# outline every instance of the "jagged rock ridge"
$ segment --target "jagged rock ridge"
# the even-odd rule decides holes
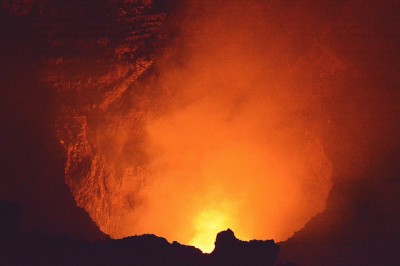
[[[58,237],[35,233],[28,233],[21,231],[18,226],[20,217],[19,207],[12,203],[0,201],[0,213],[4,219],[0,226],[0,255],[3,264],[12,265],[268,265],[275,265],[280,247],[272,240],[262,241],[253,240],[248,242],[238,240],[230,229],[219,233],[215,243],[215,250],[210,254],[205,254],[195,247],[182,245],[177,242],[169,243],[166,239],[149,234],[140,236],[135,236],[117,240],[108,239],[92,243],[82,240],[74,241],[66,237]]]

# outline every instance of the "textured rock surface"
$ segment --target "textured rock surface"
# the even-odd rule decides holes
[[[125,236],[126,232],[115,231],[115,225],[127,220],[126,205],[135,205],[137,200],[134,194],[144,181],[143,168],[144,157],[140,154],[134,155],[136,159],[128,163],[119,161],[121,154],[138,153],[136,147],[119,150],[101,144],[110,139],[123,142],[117,146],[124,147],[128,135],[140,138],[143,133],[140,129],[144,112],[150,103],[142,101],[143,92],[134,87],[136,82],[152,65],[162,39],[165,43],[166,37],[162,24],[167,15],[158,11],[151,1],[85,1],[28,0],[24,1],[1,1],[1,12],[4,22],[16,30],[7,32],[9,40],[15,39],[17,43],[21,43],[21,47],[12,47],[12,41],[8,45],[15,51],[20,50],[23,58],[25,46],[29,47],[29,53],[34,55],[41,63],[34,66],[41,74],[42,80],[54,88],[57,95],[59,108],[56,123],[57,135],[66,152],[65,179],[78,205],[86,210],[102,231],[115,237]],[[133,94],[137,99],[137,106],[126,108],[119,99],[125,94]],[[125,136],[120,136],[120,128],[125,128]],[[114,109],[113,115],[109,114],[110,109]],[[99,136],[99,127],[103,127]],[[129,192],[125,189],[129,185]]]
[[[157,31],[165,18],[164,14],[154,13],[150,8],[150,4],[140,1],[126,1],[118,3],[106,3],[113,7],[109,10],[101,9],[107,19],[103,21],[102,16],[95,16],[88,24],[87,29],[79,32],[77,38],[70,40],[71,35],[51,42],[50,46],[55,48],[62,57],[49,58],[47,79],[60,93],[62,100],[65,104],[63,113],[57,123],[60,140],[67,152],[67,161],[65,169],[66,180],[79,206],[85,208],[93,220],[100,226],[101,230],[115,237],[120,237],[125,234],[115,231],[115,224],[121,223],[120,219],[126,220],[125,205],[135,204],[136,200],[132,192],[141,185],[141,161],[134,165],[119,167],[120,172],[114,171],[117,160],[123,151],[116,151],[111,147],[101,146],[102,138],[118,139],[119,129],[114,127],[115,123],[103,129],[104,135],[99,137],[97,127],[106,123],[99,123],[116,119],[107,112],[110,108],[119,108],[121,127],[129,127],[128,131],[133,135],[140,135],[139,126],[141,122],[141,115],[138,110],[122,110],[119,105],[121,96],[133,89],[135,82],[154,63],[154,44],[163,34]],[[75,51],[74,55],[64,54],[58,50],[68,46],[68,51]],[[132,190],[128,192],[122,190],[125,186],[124,182],[130,182]],[[65,27],[64,23],[59,27]],[[87,33],[93,30],[92,34]]]

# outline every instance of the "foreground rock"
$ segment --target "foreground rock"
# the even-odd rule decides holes
[[[166,239],[152,235],[135,236],[117,240],[107,239],[103,241],[91,242],[79,240],[72,240],[66,237],[58,237],[50,236],[39,233],[30,233],[22,232],[18,226],[20,218],[20,214],[18,206],[9,202],[0,201],[0,213],[3,219],[0,225],[0,255],[2,265],[275,265],[280,247],[271,240],[263,241],[253,240],[249,242],[238,240],[230,229],[217,234],[214,251],[210,254],[204,254],[195,247],[182,245],[176,242],[169,243]]]
[[[210,255],[210,263],[214,265],[274,265],[276,261],[279,251],[279,246],[272,240],[261,241],[261,240],[242,241],[236,238],[232,230],[228,229],[228,230],[218,233],[215,244],[215,249]]]

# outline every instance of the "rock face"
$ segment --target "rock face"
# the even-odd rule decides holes
[[[165,18],[165,14],[154,11],[149,1],[102,1],[104,6],[90,18],[91,6],[83,10],[83,20],[89,20],[78,30],[72,30],[74,24],[61,22],[54,27],[66,34],[50,39],[49,46],[55,50],[55,56],[48,57],[45,69],[47,81],[55,88],[61,99],[62,110],[57,121],[57,131],[60,141],[66,150],[67,160],[65,167],[65,179],[78,205],[86,210],[102,231],[113,237],[122,237],[130,234],[120,229],[121,225],[131,222],[128,218],[132,215],[129,210],[139,202],[135,193],[143,184],[143,157],[141,153],[126,140],[128,135],[137,139],[139,144],[143,133],[141,129],[146,102],[142,103],[142,92],[135,87],[137,80],[151,67],[154,62],[156,44],[162,37],[161,25]],[[122,99],[128,94],[132,94],[139,99],[128,108]],[[122,160],[126,154],[136,157],[128,162]],[[108,145],[109,140],[118,141],[118,145]],[[45,31],[52,31],[46,27]],[[74,22],[79,23],[81,19]],[[140,103],[144,108],[140,108]]]
[[[120,230],[121,224],[126,224],[132,215],[130,211],[140,202],[135,193],[142,186],[145,179],[143,168],[145,157],[135,145],[127,142],[127,136],[136,138],[139,146],[143,135],[142,128],[144,114],[150,104],[143,100],[144,92],[134,86],[137,82],[153,64],[161,43],[166,41],[165,31],[162,26],[167,15],[153,1],[131,0],[72,1],[66,0],[28,0],[20,1],[0,1],[1,29],[6,36],[3,50],[12,49],[14,54],[26,59],[40,75],[39,79],[54,89],[58,99],[58,107],[55,124],[57,136],[66,153],[65,180],[78,206],[84,209],[103,232],[113,237],[122,237],[130,234]],[[120,99],[129,94],[138,100],[134,103],[125,103]],[[119,142],[116,148],[107,144],[111,138]],[[128,154],[129,162],[120,159]],[[16,59],[5,57],[12,62]],[[115,110],[110,115],[110,109]]]

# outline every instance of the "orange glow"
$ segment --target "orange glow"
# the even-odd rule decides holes
[[[195,235],[193,239],[188,244],[200,248],[203,252],[210,253],[214,248],[214,239],[218,232],[222,231],[229,227],[229,224],[233,223],[227,219],[226,214],[223,210],[208,210],[200,213],[195,219],[194,225],[195,227]]]
[[[294,51],[295,45],[284,31],[281,35],[267,18],[269,8],[260,8],[259,3],[242,10],[244,6],[210,1],[205,7],[205,14],[195,14],[183,29],[184,37],[169,47],[154,67],[159,74],[156,79],[137,82],[135,92],[125,93],[127,86],[116,96],[101,107],[105,114],[98,120],[84,124],[81,134],[76,136],[80,144],[70,147],[66,171],[67,178],[78,204],[87,210],[100,229],[116,238],[138,234],[151,233],[201,248],[205,252],[212,251],[216,233],[230,227],[241,240],[266,239],[285,240],[307,223],[310,218],[323,210],[331,187],[331,164],[318,137],[326,124],[324,114],[318,100],[322,93],[317,82],[306,82],[318,76],[312,71],[323,69],[314,61],[327,63],[319,58],[301,58]],[[74,170],[73,162],[77,158],[91,158],[90,169],[86,175]],[[120,112],[110,107],[115,99],[124,93],[122,101],[131,108]],[[334,57],[326,51],[321,51],[322,58]],[[237,24],[237,14],[243,14],[242,20]],[[78,182],[73,180],[80,173],[83,177]],[[183,57],[184,64],[175,63]]]

